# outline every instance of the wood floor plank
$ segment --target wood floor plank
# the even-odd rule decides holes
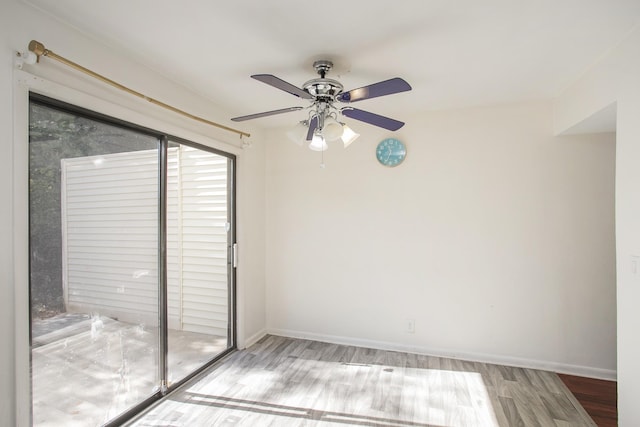
[[[570,393],[555,374],[467,361],[347,346],[273,336],[268,336],[250,348],[233,353],[197,381],[183,386],[129,425],[140,427],[163,426],[181,427],[216,426],[294,426],[317,427],[356,425],[398,427],[546,427],[591,426],[577,409]]]
[[[501,402],[500,398],[505,396],[499,395],[496,390],[494,386],[487,386],[487,392],[489,395],[493,412],[495,419],[495,424],[502,426],[508,426],[509,424],[508,419]]]
[[[508,424],[506,425],[513,427],[524,427],[525,425],[512,398],[503,397],[499,397],[502,409],[506,417]]]
[[[558,374],[562,381],[572,393],[599,427],[614,427],[618,425],[617,416],[617,382],[611,381],[573,376],[562,374]]]
[[[510,385],[512,397],[512,399],[520,415],[526,426],[537,427],[544,427],[548,426],[550,421],[552,426],[555,425],[547,412],[543,408],[542,402],[538,400],[536,391],[531,388],[530,383],[525,383],[521,384],[513,381]]]
[[[554,420],[568,421],[570,419],[572,411],[575,409],[567,397],[561,394],[541,393],[540,396],[543,404]]]

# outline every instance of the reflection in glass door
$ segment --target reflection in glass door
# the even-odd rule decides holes
[[[148,397],[156,391],[158,382],[158,286],[157,238],[158,234],[158,139],[102,123],[32,102],[30,110],[30,209],[32,381],[33,425],[101,425]],[[141,184],[124,195],[121,188],[132,176],[131,169]]]
[[[32,373],[32,417],[34,426],[96,426],[119,423],[171,387],[234,346],[232,330],[233,270],[229,259],[233,240],[232,183],[233,158],[181,143],[168,144],[166,135],[94,118],[89,113],[33,96],[30,104],[29,177],[31,345]]]

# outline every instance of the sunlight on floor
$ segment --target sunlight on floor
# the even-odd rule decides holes
[[[288,379],[283,378],[281,369],[254,369],[241,376],[228,369],[221,373],[214,372],[189,388],[172,396],[133,425],[140,427],[167,425],[176,426],[233,425],[273,425],[278,426],[301,425],[379,425],[403,427],[449,427],[470,426],[499,427],[487,389],[480,373],[444,370],[411,368],[377,364],[358,364],[289,358],[281,362],[286,365],[285,371],[291,373]],[[372,388],[368,385],[375,377],[377,382]]]

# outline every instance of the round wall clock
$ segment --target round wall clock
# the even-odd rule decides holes
[[[402,163],[405,158],[407,153],[405,145],[400,140],[393,138],[386,138],[377,145],[376,152],[376,156],[378,160],[383,166],[394,167]]]

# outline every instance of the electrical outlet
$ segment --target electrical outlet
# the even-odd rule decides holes
[[[415,319],[411,318],[410,318],[406,320],[406,332],[411,334],[415,333]]]

